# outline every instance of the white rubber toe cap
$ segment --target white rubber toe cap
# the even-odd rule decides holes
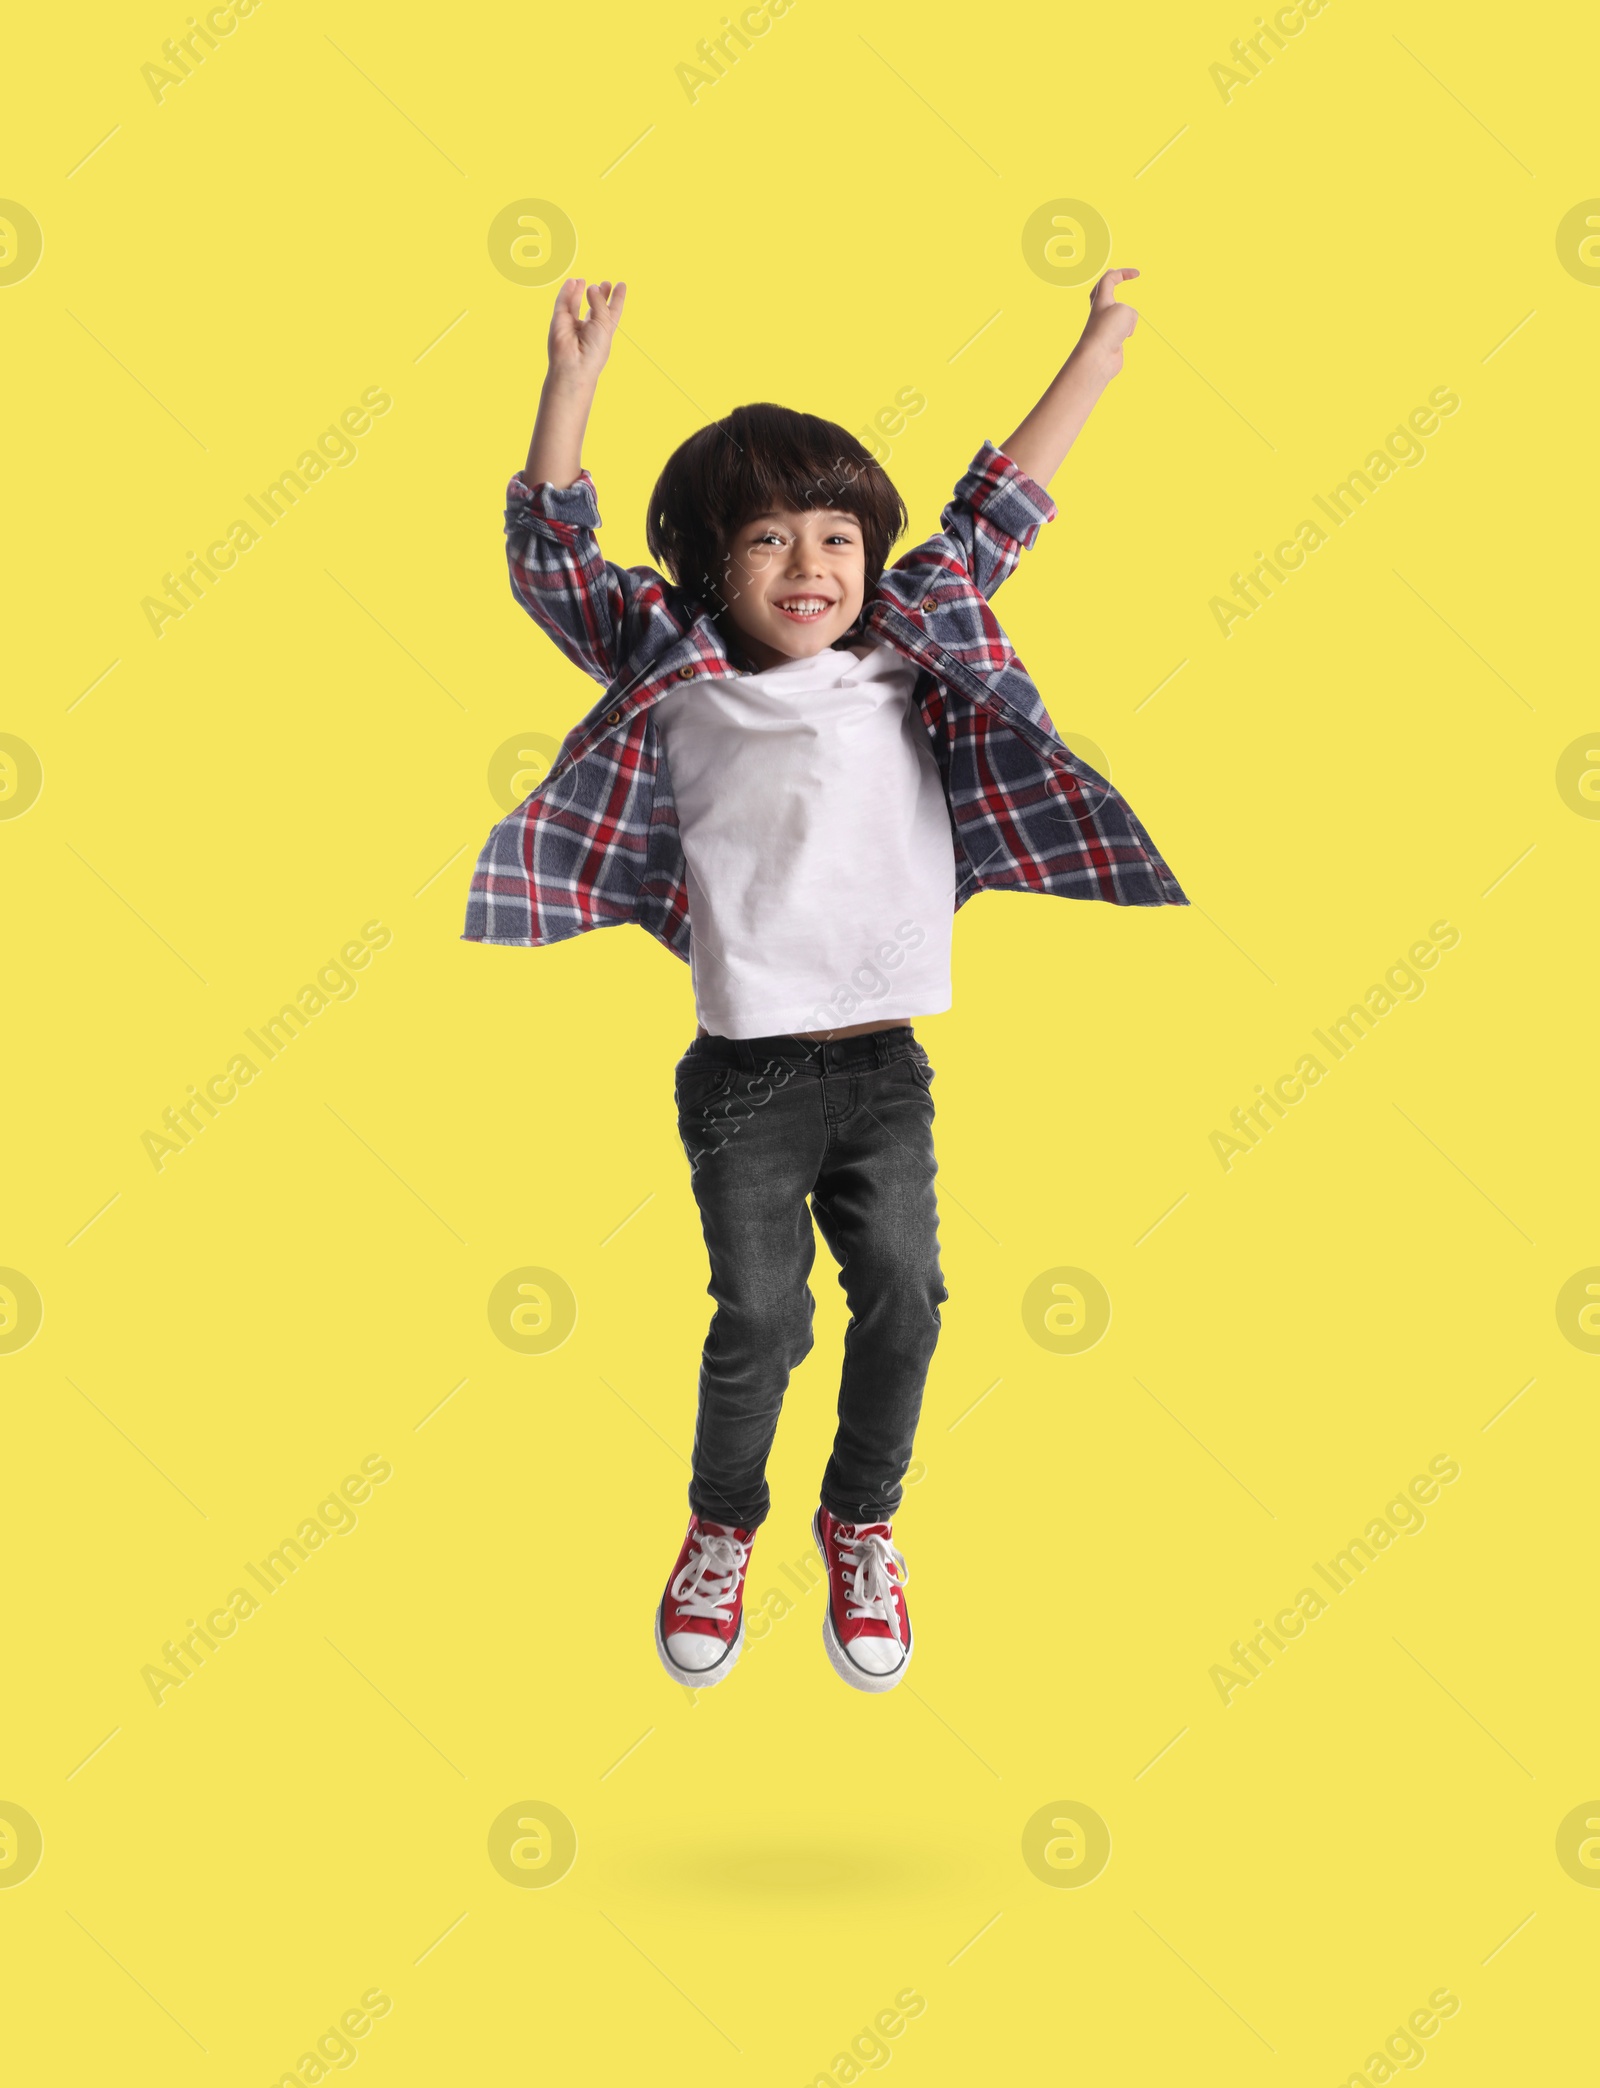
[[[665,1637],[664,1643],[665,1651],[672,1664],[686,1672],[703,1673],[725,1660],[730,1649],[721,1639],[709,1634],[677,1631]]]
[[[845,1646],[845,1656],[854,1665],[866,1673],[880,1676],[895,1673],[905,1661],[905,1650],[895,1638],[871,1636],[855,1638]]]

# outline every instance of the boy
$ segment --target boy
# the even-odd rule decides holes
[[[1079,345],[1002,449],[985,440],[930,540],[886,567],[906,518],[898,493],[861,443],[834,424],[772,405],[745,406],[686,440],[668,461],[651,498],[646,543],[670,574],[603,561],[581,437],[625,299],[625,285],[563,283],[549,329],[548,366],[526,468],[510,481],[505,528],[513,594],[566,655],[606,687],[529,800],[491,832],[474,876],[464,939],[533,946],[631,919],[690,962],[700,1028],[675,1070],[678,1118],[708,1251],[715,1311],[701,1360],[688,1530],[656,1611],[656,1650],[669,1675],[697,1689],[723,1680],[744,1644],[742,1600],[751,1544],[769,1506],[765,1467],[789,1374],[811,1347],[813,1218],[836,1256],[849,1306],[834,1445],[812,1530],[829,1575],[823,1639],[834,1670],[854,1689],[883,1693],[903,1679],[914,1645],[893,1525],[945,1297],[938,1253],[931,1066],[910,1022],[948,1008],[952,913],[979,889],[1038,891],[1132,905],[1186,905],[1187,899],[1122,796],[1065,748],[987,601],[1056,510],[1045,488],[1120,362],[1136,317],[1114,294],[1135,268],[1101,277]]]

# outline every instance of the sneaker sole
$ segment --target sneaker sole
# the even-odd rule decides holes
[[[914,1626],[908,1616],[909,1638],[901,1665],[888,1675],[873,1674],[861,1669],[850,1660],[838,1638],[831,1614],[831,1575],[823,1615],[823,1635],[825,1651],[835,1674],[850,1687],[866,1693],[885,1693],[895,1688],[905,1676],[914,1651]],[[813,1538],[827,1572],[828,1567],[827,1554],[821,1537],[819,1516],[814,1515],[812,1526]]]
[[[741,1611],[739,1630],[735,1639],[723,1657],[712,1669],[701,1671],[683,1669],[673,1662],[666,1650],[661,1625],[661,1606],[659,1603],[654,1622],[655,1646],[662,1666],[672,1679],[684,1686],[697,1689],[714,1686],[726,1677],[737,1662],[745,1642],[745,1620]]]

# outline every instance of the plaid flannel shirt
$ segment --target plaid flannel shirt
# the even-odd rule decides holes
[[[514,597],[571,660],[604,686],[605,694],[569,733],[542,784],[490,831],[473,876],[463,940],[526,946],[552,943],[597,928],[635,921],[686,962],[690,955],[686,868],[670,777],[651,710],[668,687],[741,673],[706,607],[649,567],[622,568],[603,560],[594,535],[600,521],[594,483],[585,469],[569,488],[511,478],[504,521]],[[940,531],[886,568],[866,607],[864,636],[888,643],[916,666],[915,698],[940,769],[952,826],[957,908],[981,890],[1016,890],[1134,905],[1187,905],[1187,898],[1123,796],[1062,743],[1031,680],[989,607],[989,599],[1057,510],[1048,492],[986,440],[942,513]]]

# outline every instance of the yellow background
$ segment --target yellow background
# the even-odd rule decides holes
[[[1591,632],[1595,289],[1559,263],[1556,225],[1593,192],[1594,23],[1570,7],[1516,39],[1492,10],[1332,4],[1226,103],[1210,77],[1249,10],[795,6],[692,105],[675,77],[717,9],[315,9],[267,0],[158,104],[140,77],[184,15],[106,6],[14,25],[1,188],[44,227],[39,267],[7,288],[9,731],[38,753],[43,795],[1,831],[11,998],[4,1262],[39,1288],[43,1328],[1,1363],[8,1710],[0,1799],[43,1827],[43,1862],[0,1901],[18,2079],[272,2083],[373,1986],[394,2006],[356,2045],[361,2079],[811,2083],[907,1987],[927,2005],[885,2049],[905,2080],[1344,2082],[1439,1987],[1462,2003],[1423,2048],[1441,2081],[1575,2078],[1599,1899],[1556,1861],[1558,1824],[1597,1798],[1591,1644],[1596,1370],[1556,1321],[1557,1292],[1593,1263],[1592,823],[1557,792],[1557,758],[1596,724]],[[814,1592],[752,1643],[730,1684],[694,1704],[658,1670],[650,1612],[680,1536],[706,1273],[670,1091],[693,1021],[688,971],[634,931],[532,953],[458,941],[495,751],[520,734],[559,738],[595,694],[513,606],[502,565],[502,489],[525,453],[552,293],[495,272],[487,227],[528,196],[571,215],[581,273],[627,277],[631,297],[587,445],[613,558],[642,559],[644,499],[670,446],[734,402],[768,397],[860,426],[909,384],[928,397],[889,459],[922,536],[982,437],[1004,439],[1078,336],[1085,300],[1027,267],[1020,228],[1055,197],[1103,212],[1148,324],[1053,489],[1062,511],[996,604],[1058,725],[1095,743],[1196,903],[1162,912],[984,896],[958,918],[955,1010],[918,1026],[935,1064],[948,1307],[903,1516],[920,1652],[906,1688],[880,1701],[841,1689],[824,1661]],[[1278,596],[1223,640],[1207,605],[1441,385],[1462,408]],[[1461,932],[1426,984],[1227,1173],[1210,1137],[1440,918]],[[140,1139],[371,919],[393,931],[359,983],[158,1173]],[[1441,1453],[1462,1475],[1273,1667],[1224,1706],[1207,1672]],[[154,638],[139,605],[373,385],[394,407],[201,603]],[[139,1673],[372,1455],[394,1475],[192,1679],[154,1705]],[[823,1249],[816,1350],[792,1385],[750,1597],[806,1558],[844,1320]],[[550,1354],[515,1355],[489,1328],[491,1287],[530,1264],[571,1284],[578,1325]],[[535,1800],[574,1824],[578,1859],[550,1889],[514,1889],[487,1860],[490,1822]],[[1107,1287],[1110,1331],[1075,1357],[1032,1339],[1020,1302],[1040,1273],[1070,1264]],[[1052,1890],[1022,1860],[1027,1821],[1076,1804],[1109,1824],[1111,1861],[1086,1887]]]

